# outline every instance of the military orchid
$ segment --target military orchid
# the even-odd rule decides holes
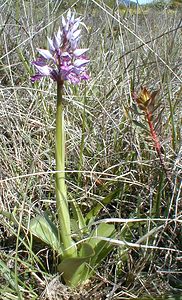
[[[79,43],[81,30],[78,28],[81,22],[81,18],[75,18],[74,13],[73,15],[69,9],[66,19],[62,16],[62,29],[59,28],[57,33],[54,35],[53,39],[48,38],[49,50],[37,48],[40,56],[34,61],[31,63],[36,67],[37,73],[31,77],[31,81],[34,82],[42,78],[47,76],[56,81],[63,84],[64,80],[74,84],[78,84],[82,80],[88,80],[89,76],[86,71],[86,66],[89,62],[89,61],[85,54],[88,49],[79,49]]]

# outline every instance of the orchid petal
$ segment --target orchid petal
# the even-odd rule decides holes
[[[59,26],[58,30],[57,35],[59,38],[62,34],[62,32]]]
[[[76,30],[75,32],[72,32],[72,39],[76,39],[80,34],[81,33],[81,29],[78,29],[80,30]]]
[[[49,60],[50,59],[54,58],[53,57],[49,50],[37,48],[37,52],[38,51],[40,55]]]
[[[79,26],[80,22],[76,22],[73,26],[72,28],[72,32],[75,32]]]
[[[64,28],[66,25],[66,21],[63,15],[62,18],[62,24]]]
[[[67,15],[67,20],[68,22],[71,18],[72,17],[71,10],[69,8]],[[73,16],[74,16],[74,15],[73,14]]]
[[[90,77],[85,71],[83,74],[82,72],[81,79],[84,80],[89,80],[90,78]]]
[[[36,74],[32,76],[31,77],[31,82],[34,83],[36,81],[40,80],[43,76],[44,75]]]
[[[32,64],[36,66],[36,65],[39,66],[45,66],[47,63],[45,59],[46,58],[41,57],[43,58],[38,58],[37,60],[32,62]]]
[[[49,47],[50,51],[54,52],[55,50],[55,48],[53,44],[53,40],[48,37],[47,40],[48,38]]]
[[[40,74],[40,75],[47,76],[51,75],[52,70],[53,69],[48,66],[46,64],[45,66],[41,66],[35,65],[36,68]]]
[[[84,49],[77,49],[73,51],[73,54],[77,57],[81,56],[82,55],[87,51],[90,49],[86,48]]]
[[[53,43],[53,44],[56,50],[59,49],[61,42],[61,36],[55,35],[54,34]]]
[[[67,57],[71,58],[71,54],[70,56],[69,52],[62,52],[61,54],[61,58],[62,56],[63,58]]]
[[[74,84],[78,84],[80,82],[80,78],[72,74],[70,74],[67,78],[68,81]]]
[[[88,62],[89,64],[89,60],[85,59],[77,59],[76,61],[75,59],[74,66],[78,68],[83,66],[87,64]]]
[[[62,67],[61,65],[61,70],[68,71],[72,70],[73,69],[73,65],[63,65]]]
[[[77,48],[78,44],[79,38],[75,40],[71,40],[70,43],[71,47],[73,50]]]

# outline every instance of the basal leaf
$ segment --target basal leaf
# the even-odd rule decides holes
[[[80,252],[79,253],[79,257],[69,258],[64,259],[58,266],[58,271],[63,274],[62,275],[66,284],[67,284],[74,287],[83,282],[89,277],[90,268],[89,267],[89,263],[90,259],[95,255],[93,248],[89,245],[90,244],[84,243],[81,248]]]
[[[102,261],[108,254],[113,248],[114,245],[112,244],[108,241],[102,240],[102,237],[106,238],[110,238],[115,236],[115,227],[113,224],[109,224],[101,223],[92,233],[92,237],[89,241],[89,243],[93,248],[95,252],[95,254],[90,261],[90,264],[92,267],[93,268],[99,265]],[[94,240],[94,236],[96,237]]]
[[[95,228],[92,232],[90,237],[92,238],[89,241],[89,245],[90,245],[94,248],[100,241],[101,240],[96,237],[111,237],[114,233],[115,231],[115,226],[113,224],[101,223],[100,223],[97,228]],[[95,236],[96,238],[94,239]]]
[[[53,249],[57,251],[61,254],[63,253],[61,247],[60,243],[58,239],[58,232],[56,227],[48,217],[49,216],[44,215],[44,216],[39,215],[32,219],[30,223],[30,232],[37,237],[47,244],[51,246]]]

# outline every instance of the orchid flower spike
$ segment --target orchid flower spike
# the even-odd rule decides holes
[[[81,30],[78,29],[81,22],[81,18],[75,18],[75,15],[69,10],[67,14],[66,18],[62,17],[62,25],[54,35],[53,39],[48,38],[49,49],[42,49],[38,48],[39,57],[31,63],[36,67],[37,73],[31,77],[31,81],[34,82],[44,77],[49,77],[54,80],[62,84],[66,81],[77,85],[80,81],[89,79],[89,75],[87,74],[86,67],[89,61],[85,54],[88,50],[87,48],[83,49],[79,48],[79,43]]]

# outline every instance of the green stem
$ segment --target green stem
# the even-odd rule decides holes
[[[79,169],[78,178],[79,184],[81,184],[81,180],[82,176],[81,172],[83,165],[83,154],[85,143],[85,135],[86,119],[86,108],[85,110],[86,104],[86,96],[85,94],[84,101],[84,107],[82,117],[82,133],[80,149],[79,160]]]
[[[56,124],[56,145],[55,149],[56,155],[56,200],[57,212],[58,214],[60,239],[63,244],[65,252],[64,257],[72,257],[76,255],[74,244],[71,235],[70,217],[68,204],[67,197],[67,191],[65,181],[65,144],[64,121],[64,109],[62,93],[63,87],[63,83],[57,83],[57,101]]]

